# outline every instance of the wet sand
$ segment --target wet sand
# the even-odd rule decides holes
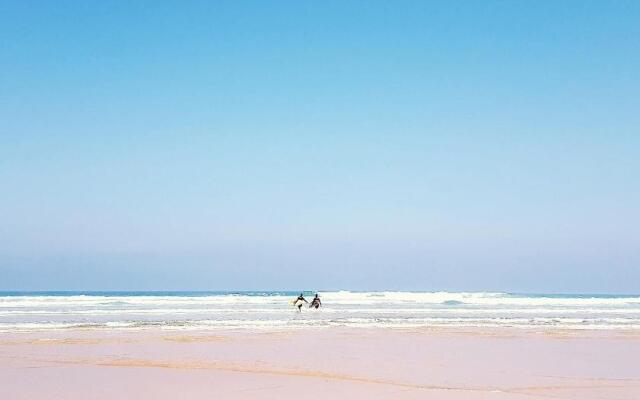
[[[640,396],[640,333],[631,332],[490,330],[486,329],[435,329],[409,330],[329,328],[324,330],[271,333],[144,331],[106,331],[86,330],[0,334],[0,398],[5,399],[212,399],[297,399],[302,397],[390,399],[580,399],[637,400]]]

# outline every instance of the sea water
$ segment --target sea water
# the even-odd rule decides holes
[[[168,330],[281,330],[329,327],[379,327],[400,328],[443,327],[502,327],[552,329],[640,330],[640,295],[546,295],[481,292],[370,292],[328,291],[319,293],[323,306],[318,310],[303,307],[301,312],[290,303],[300,292],[265,291],[261,292],[0,292],[0,332],[74,329],[147,329],[153,327]],[[304,293],[310,302],[313,293]]]

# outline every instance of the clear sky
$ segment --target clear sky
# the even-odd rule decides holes
[[[537,292],[640,292],[640,1],[346,1],[120,2],[0,1],[0,289],[234,289],[328,289],[489,290]]]

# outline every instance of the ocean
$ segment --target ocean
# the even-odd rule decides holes
[[[368,292],[334,291],[319,292],[323,305],[318,311],[305,306],[300,313],[291,303],[300,292],[257,291],[253,292],[0,292],[0,332],[16,332],[71,329],[136,330],[155,328],[166,330],[250,330],[254,331],[304,329],[331,327],[386,327],[390,328],[455,327],[502,327],[548,329],[640,330],[640,295],[548,295],[483,292]],[[305,295],[310,302],[314,294],[306,291]]]

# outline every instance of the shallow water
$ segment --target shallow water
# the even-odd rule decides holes
[[[615,329],[640,330],[640,295],[542,295],[481,292],[468,293],[450,292],[339,292],[320,292],[323,303],[322,309],[314,310],[304,307],[300,314],[291,302],[299,292],[0,292],[0,331],[4,332],[78,328],[89,329],[141,329],[153,327],[169,330],[209,330],[222,329],[253,330],[286,330],[336,326],[408,328],[425,327],[498,327],[572,329]],[[314,296],[310,293],[305,293],[309,301]]]

